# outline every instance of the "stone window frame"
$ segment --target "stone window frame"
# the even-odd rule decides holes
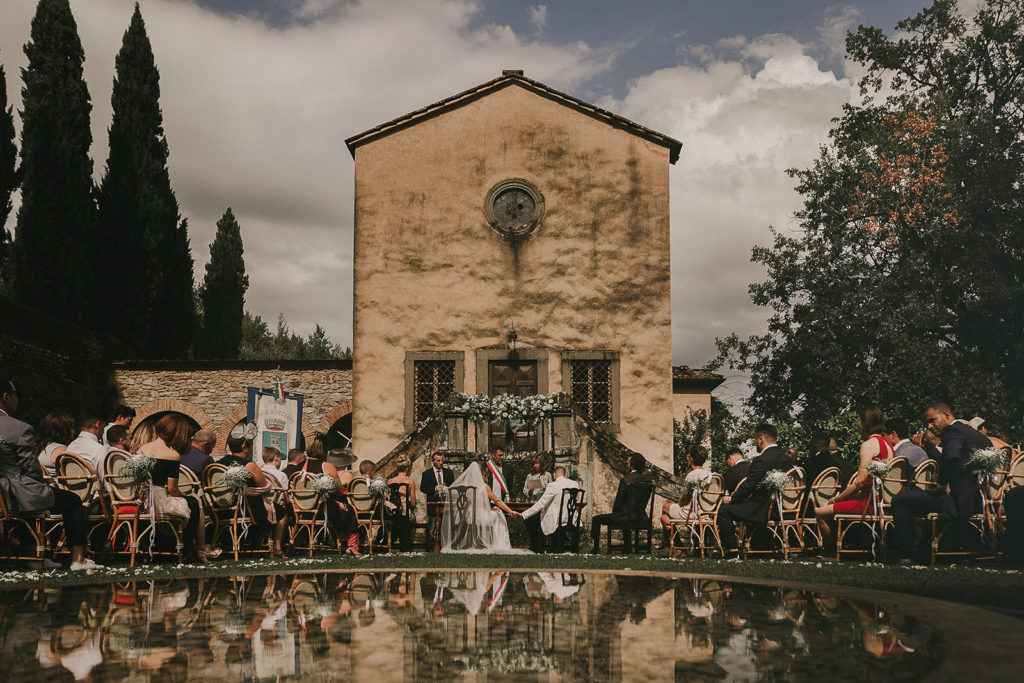
[[[415,415],[415,361],[455,361],[454,380],[454,393],[460,393],[464,391],[465,368],[464,363],[464,351],[416,351],[414,352],[406,352],[404,361],[405,383],[405,413],[404,426],[407,433],[412,431],[416,424]]]
[[[614,351],[590,350],[573,350],[561,352],[562,390],[571,396],[572,381],[571,366],[571,361],[604,360],[611,361],[611,385],[610,389],[611,409],[611,421],[606,423],[595,423],[599,428],[612,433],[621,433],[621,411],[620,352]]]

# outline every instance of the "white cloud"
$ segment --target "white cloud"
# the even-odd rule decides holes
[[[608,68],[617,48],[594,49],[583,43],[564,45],[524,38],[505,26],[469,27],[480,7],[468,0],[425,3],[420,0],[341,2],[334,0],[294,0],[298,14],[313,21],[279,30],[243,16],[220,16],[181,0],[146,0],[141,7],[161,75],[162,104],[170,150],[170,175],[184,216],[188,218],[197,279],[201,279],[218,218],[231,205],[242,228],[250,286],[247,307],[271,321],[283,310],[294,330],[307,334],[319,321],[335,341],[351,343],[352,221],[353,161],[343,142],[349,136],[499,75],[502,68],[519,68],[554,87],[567,89]],[[134,5],[122,0],[71,0],[86,54],[86,78],[92,98],[93,156],[97,178],[105,165],[114,59]],[[10,101],[20,107],[20,69],[37,0],[3,0],[0,42]]]
[[[861,19],[861,11],[856,6],[845,6],[838,8],[833,7],[826,10],[824,18],[819,27],[819,32],[822,42],[829,53],[834,56],[841,57],[845,56],[845,44],[847,32],[855,30]]]
[[[544,5],[538,5],[529,8],[529,15],[531,23],[536,27],[538,31],[543,32],[546,26],[548,17],[548,8]]]
[[[715,356],[713,338],[735,332],[743,336],[764,331],[766,312],[749,303],[748,283],[763,280],[763,272],[748,260],[753,244],[770,245],[769,225],[784,231],[797,228],[792,215],[801,202],[785,169],[806,166],[814,159],[831,123],[854,91],[851,83],[819,68],[799,43],[786,36],[772,35],[748,41],[729,40],[728,50],[742,53],[744,60],[713,59],[700,65],[661,69],[635,81],[621,100],[607,99],[600,104],[682,141],[682,154],[671,173],[674,359],[694,366]]]

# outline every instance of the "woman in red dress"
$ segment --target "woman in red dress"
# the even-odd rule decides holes
[[[871,498],[871,482],[866,465],[873,460],[886,460],[893,457],[893,447],[884,435],[885,431],[884,417],[881,409],[874,405],[858,409],[858,430],[865,439],[860,446],[859,469],[850,484],[822,506],[815,509],[816,518],[823,549],[828,557],[834,554],[835,548],[834,528],[833,523],[835,514],[851,514],[874,513]]]

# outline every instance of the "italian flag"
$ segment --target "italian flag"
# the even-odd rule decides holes
[[[285,392],[284,387],[282,381],[277,381],[273,383],[273,391],[274,399],[279,402],[284,402],[285,398]]]

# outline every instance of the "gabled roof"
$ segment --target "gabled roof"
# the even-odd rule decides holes
[[[678,160],[682,143],[674,139],[608,111],[556,90],[538,81],[525,77],[521,70],[506,70],[497,78],[382,124],[349,138],[344,142],[354,157],[356,147],[450,110],[467,104],[491,93],[512,85],[523,87],[542,96],[562,104],[614,127],[622,129],[637,136],[668,148],[670,152],[670,163],[674,164]]]

